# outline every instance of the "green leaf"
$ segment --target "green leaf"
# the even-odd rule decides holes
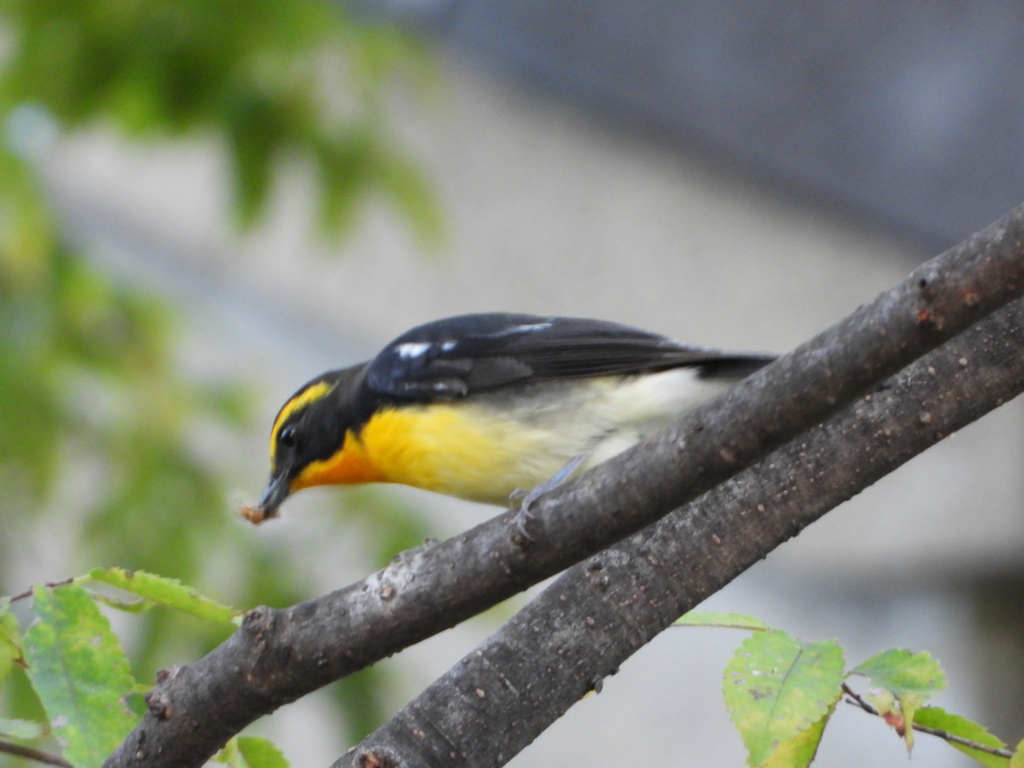
[[[253,736],[242,736],[237,739],[238,748],[246,763],[249,768],[289,768],[289,763],[279,749],[271,742],[265,738]]]
[[[229,740],[224,746],[212,759],[215,762],[227,765],[233,768],[245,768],[244,763],[238,748],[237,737]]]
[[[8,612],[9,597],[0,598],[0,683],[4,680],[10,672],[14,663],[24,665],[22,646],[18,624],[16,618]]]
[[[798,732],[796,736],[780,744],[772,753],[764,764],[762,768],[805,768],[811,764],[817,752],[826,725],[834,711],[836,704],[841,696],[841,691],[826,714],[808,728],[802,731]]]
[[[126,708],[122,697],[131,691],[134,684],[128,662],[106,619],[87,593],[76,585],[67,585],[51,590],[37,586],[34,595],[34,609],[39,619],[26,631],[24,649],[29,668],[28,675],[47,712],[54,735],[65,745],[64,756],[78,768],[98,768],[125,738],[137,720]]]
[[[906,649],[894,648],[883,652],[869,659],[854,669],[855,673],[869,677],[873,686],[891,692],[899,701],[903,720],[895,725],[898,731],[902,730],[908,751],[912,749],[914,738],[912,726],[915,712],[927,701],[946,688],[944,673],[939,663],[926,652],[914,653]]]
[[[263,737],[249,736],[241,736],[230,739],[223,749],[213,758],[216,762],[228,765],[232,768],[289,768],[289,763],[279,749],[271,742]]]
[[[118,588],[159,604],[165,605],[199,618],[219,624],[230,625],[242,612],[220,604],[201,595],[191,588],[184,585],[178,580],[155,575],[144,571],[131,571],[121,568],[93,569],[89,574],[90,578]]]
[[[46,731],[45,725],[31,721],[18,719],[6,719],[0,718],[0,737],[22,740],[30,740],[40,738]]]
[[[844,664],[842,649],[833,641],[804,643],[779,630],[757,633],[745,640],[727,666],[724,674],[723,687],[726,704],[749,752],[748,763],[753,766],[761,766],[780,745],[823,718],[839,696],[843,680]]]
[[[674,626],[707,626],[758,631],[772,628],[755,617],[736,613],[703,611],[690,611],[675,621]]]
[[[915,715],[914,721],[921,725],[940,730],[993,748],[1005,748],[1005,743],[982,726],[963,717],[946,712],[941,708],[932,706],[919,709]],[[946,742],[989,768],[1006,768],[1010,763],[1009,759],[977,750],[952,742]]]
[[[1010,759],[1008,768],[1024,768],[1024,740],[1022,740],[1017,746],[1012,757]]]
[[[933,659],[928,652],[913,653],[906,649],[897,648],[888,650],[868,659],[852,671],[870,678],[872,685],[890,691],[899,698],[909,694],[931,698],[946,688],[944,674],[937,660]]]

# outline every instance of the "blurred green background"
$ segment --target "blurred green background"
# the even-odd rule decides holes
[[[66,241],[49,210],[33,162],[33,138],[46,129],[62,135],[99,126],[141,143],[197,135],[221,144],[229,157],[237,226],[245,228],[260,220],[283,160],[307,162],[315,171],[319,198],[319,235],[336,241],[347,233],[364,197],[379,196],[398,209],[421,244],[438,241],[440,215],[421,173],[390,137],[379,104],[390,82],[421,82],[431,70],[422,46],[393,29],[354,22],[338,4],[308,0],[26,0],[0,3],[5,52],[0,73],[0,203],[0,563],[7,563],[43,513],[78,532],[55,579],[83,572],[87,567],[120,565],[181,579],[219,600],[241,607],[287,605],[312,597],[309,569],[285,547],[232,523],[224,467],[197,453],[188,436],[198,423],[215,422],[220,429],[247,431],[253,429],[252,388],[231,377],[210,381],[187,379],[176,364],[176,308],[101,273]],[[198,656],[224,638],[197,622],[159,609],[135,619],[130,646],[139,680],[150,680],[158,667]],[[419,544],[427,533],[416,514],[371,492],[334,507],[372,528],[375,564],[382,565],[397,551]],[[381,671],[368,670],[333,687],[353,741],[382,718]],[[25,681],[15,676],[7,691],[6,711],[14,717],[39,714]],[[58,498],[62,479],[84,471],[93,479],[84,498]],[[0,566],[0,595],[24,589]],[[216,578],[217,563],[228,564],[232,579]]]

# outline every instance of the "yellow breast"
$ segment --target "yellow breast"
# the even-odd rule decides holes
[[[465,402],[457,404],[435,404],[384,410],[370,419],[361,432],[361,449],[386,481],[399,483],[472,500],[494,503],[504,503],[515,488],[530,488],[554,474],[564,462],[558,457],[549,455],[550,436],[548,430],[530,427],[514,419],[499,417]]]

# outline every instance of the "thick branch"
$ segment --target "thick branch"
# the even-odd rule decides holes
[[[591,555],[664,516],[812,426],[921,355],[1024,292],[1024,206],[988,229],[916,270],[908,280],[723,395],[697,409],[664,432],[541,499],[535,507],[534,543],[521,540],[507,513],[433,548],[406,553],[388,568],[348,588],[285,610],[253,609],[238,632],[201,661],[164,673],[148,700],[151,709],[106,766],[198,766],[231,736],[263,714],[446,628]]]
[[[625,541],[571,568],[488,640],[462,660],[362,744],[335,763],[334,768],[450,766],[503,766],[620,664],[678,618],[819,517],[931,445],[1024,390],[1024,303],[1024,299],[1008,306],[901,372],[883,387],[714,490]]]

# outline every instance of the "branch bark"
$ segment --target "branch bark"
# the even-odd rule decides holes
[[[165,671],[147,700],[150,710],[105,766],[198,766],[227,740],[253,720],[305,694],[451,626],[630,535],[721,482],[836,411],[902,367],[1024,292],[1024,205],[971,239],[920,267],[906,281],[721,396],[690,413],[672,427],[537,501],[531,543],[520,539],[507,513],[437,546],[407,552],[386,569],[338,592],[280,611],[262,607],[250,611],[239,631],[199,662]]]
[[[808,432],[756,465],[625,541],[572,567],[505,625],[368,738],[334,764],[334,768],[502,766],[628,658],[678,618],[819,517],[947,435],[1024,391],[1024,303],[1023,299],[1004,308],[914,364],[840,414]]]

